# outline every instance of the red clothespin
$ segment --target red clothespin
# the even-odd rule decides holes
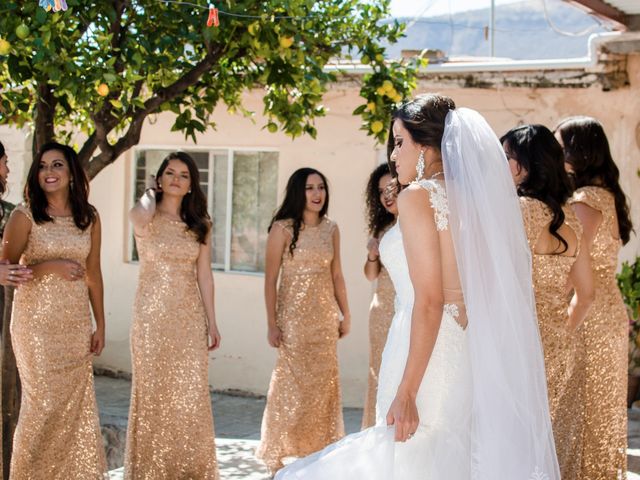
[[[213,26],[218,27],[219,25],[219,11],[213,4],[209,4],[209,13],[207,21],[207,27],[209,27]]]

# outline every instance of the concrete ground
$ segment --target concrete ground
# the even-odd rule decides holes
[[[215,420],[217,452],[221,476],[221,480],[267,480],[269,477],[262,463],[254,458],[253,453],[259,440],[261,419],[265,402],[264,398],[223,393],[214,393],[212,399]],[[127,379],[96,376],[96,390],[100,413],[100,418],[105,439],[111,480],[119,480],[123,478],[122,470],[124,446],[130,390],[130,383]],[[629,480],[640,480],[640,409],[629,409],[628,443]],[[362,409],[344,408],[345,426],[347,433],[359,431]]]

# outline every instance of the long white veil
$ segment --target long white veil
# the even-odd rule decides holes
[[[450,214],[450,224],[469,322],[468,335],[471,361],[473,396],[472,419],[472,480],[556,480],[560,478],[549,414],[543,356],[536,318],[531,272],[531,260],[516,192],[502,148],[495,134],[482,116],[473,110],[461,108],[448,112],[442,144],[442,152]]]

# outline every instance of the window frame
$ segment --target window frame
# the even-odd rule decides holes
[[[217,146],[158,144],[138,144],[131,149],[129,172],[130,177],[126,191],[128,200],[126,204],[127,212],[134,206],[137,199],[133,198],[136,188],[137,159],[141,151],[158,150],[207,152],[209,156],[207,183],[209,187],[206,193],[208,209],[212,206],[213,198],[213,180],[214,170],[212,166],[212,154],[227,153],[227,181],[225,221],[225,247],[224,264],[222,270],[214,263],[212,254],[211,268],[217,274],[245,275],[259,277],[264,277],[265,272],[254,272],[231,269],[231,246],[233,203],[233,184],[234,162],[236,152],[260,153],[278,153],[277,173],[279,178],[280,168],[280,149],[275,147],[237,146]],[[135,265],[139,264],[139,260],[134,260],[132,255],[134,242],[133,227],[125,214],[127,225],[126,262]],[[276,199],[276,206],[280,200],[277,192]]]

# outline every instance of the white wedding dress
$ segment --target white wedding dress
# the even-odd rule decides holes
[[[453,303],[445,304],[442,321],[431,357],[416,398],[420,424],[414,436],[405,443],[396,443],[393,439],[393,427],[386,427],[386,415],[393,400],[404,371],[409,349],[412,310],[414,297],[399,222],[384,235],[380,245],[381,260],[388,270],[396,291],[395,312],[382,357],[376,409],[376,426],[346,438],[318,453],[296,462],[280,472],[275,479],[339,480],[403,480],[428,479],[468,480],[470,476],[470,435],[471,383],[468,347],[465,330],[457,322],[460,307]],[[434,207],[439,230],[446,230],[448,225],[446,198],[440,181],[423,179],[419,184],[429,192],[431,203]]]
[[[411,319],[414,295],[400,227],[403,217],[382,239],[380,249],[382,260],[389,272],[396,290],[396,310],[383,355],[378,389],[376,426],[348,436],[321,451],[297,461],[278,472],[276,480],[560,480],[548,408],[545,373],[532,288],[530,252],[523,226],[519,202],[502,147],[495,134],[481,115],[472,110],[461,108],[447,113],[441,150],[446,181],[422,180],[418,184],[427,191],[439,233],[445,305],[438,336],[416,399],[420,422],[417,433],[405,443],[394,442],[394,429],[386,426],[386,415],[403,374],[409,349]],[[449,290],[457,280],[461,289]]]

